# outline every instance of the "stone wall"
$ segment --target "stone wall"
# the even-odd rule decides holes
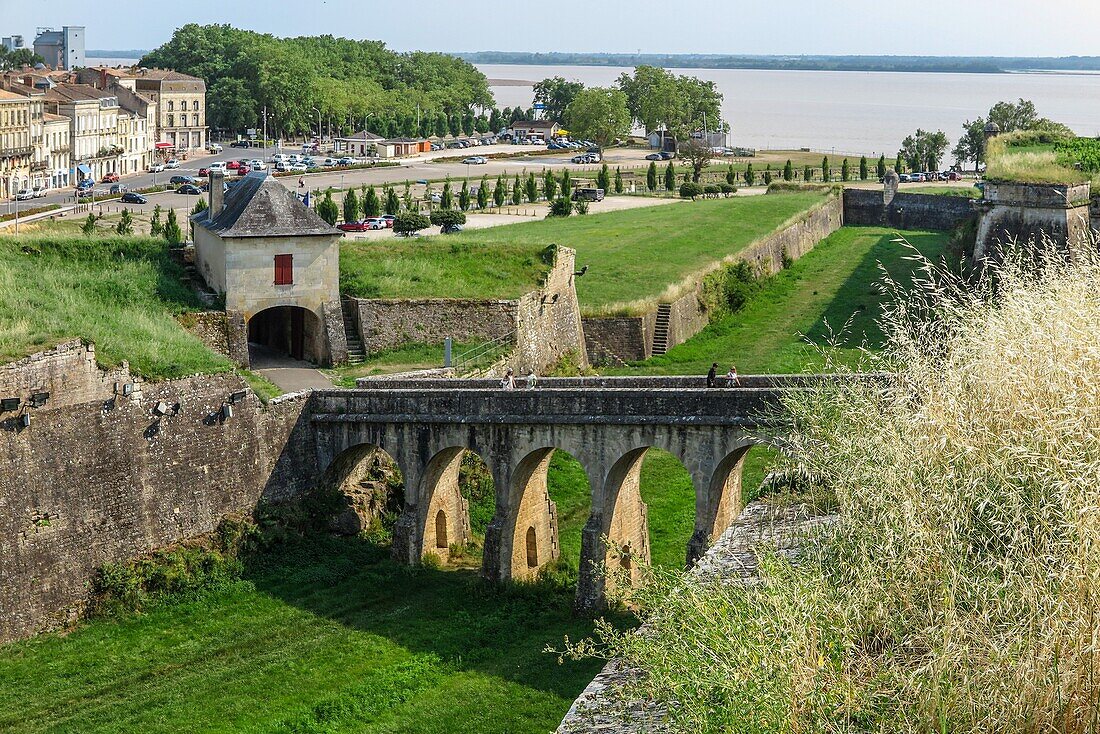
[[[518,374],[525,374],[530,371],[540,373],[557,362],[564,354],[575,354],[582,368],[588,365],[579,304],[575,288],[575,251],[569,248],[558,248],[555,261],[543,287],[519,299],[516,315],[516,347],[506,364]]]
[[[190,312],[178,315],[177,320],[183,328],[201,340],[206,347],[219,354],[230,356],[229,324],[226,312],[222,311],[209,311],[205,312]]]
[[[81,340],[70,340],[50,349],[0,367],[0,398],[19,398],[20,404],[17,409],[0,413],[0,421],[25,411],[49,410],[69,405],[106,399],[123,390],[123,385],[135,382],[126,363],[106,371],[97,367],[94,345],[85,345]],[[37,405],[32,398],[37,395],[41,396]],[[41,393],[49,393],[43,401]]]
[[[889,205],[884,205],[883,191],[878,189],[845,189],[843,196],[844,210],[843,214],[844,224],[850,226],[880,226],[908,230],[934,230],[949,231],[977,215],[974,201],[964,197],[906,193],[897,193]]]
[[[1088,245],[1092,229],[1090,197],[1091,191],[1088,183],[1073,186],[1061,185],[1036,185],[993,183],[986,184],[974,255],[976,261],[995,255],[1004,245],[1014,241],[1019,243],[1040,242],[1045,237],[1060,245],[1070,248]]]
[[[52,385],[59,400],[34,411],[29,425],[4,415],[0,421],[0,643],[72,620],[84,604],[96,568],[105,563],[124,561],[181,540],[212,531],[223,515],[249,513],[260,499],[285,500],[309,488],[314,447],[308,421],[298,421],[309,395],[290,395],[265,405],[234,375],[199,376],[160,383],[132,383],[127,395],[114,386],[122,370],[94,373],[86,347],[67,346],[3,368],[7,384]],[[228,419],[220,411],[239,392]],[[66,401],[64,394],[85,398],[80,401]]]
[[[761,272],[772,274],[781,270],[784,253],[795,261],[844,224],[844,211],[840,198],[834,198],[806,213],[788,226],[757,241],[733,257],[715,265],[715,269],[737,260],[757,263]],[[583,324],[589,361],[595,364],[642,360],[651,358],[656,310],[637,317],[586,317]],[[702,273],[694,289],[670,303],[668,347],[676,346],[698,333],[709,323],[709,316],[699,295],[702,279],[707,273]]]

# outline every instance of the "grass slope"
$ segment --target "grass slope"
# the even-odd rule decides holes
[[[817,191],[755,197],[709,200],[534,222],[464,232],[458,235],[386,242],[358,241],[342,245],[342,289],[363,297],[511,298],[532,289],[545,270],[537,255],[546,245],[554,243],[576,249],[578,266],[589,265],[589,272],[576,283],[583,310],[591,312],[616,311],[633,302],[656,298],[668,287],[738,251],[824,199]]]
[[[134,371],[149,378],[170,378],[201,372],[218,372],[232,369],[228,360],[211,352],[196,338],[181,328],[172,316],[188,310],[203,308],[193,293],[183,285],[181,268],[168,256],[163,240],[144,238],[93,239],[60,236],[36,238],[0,238],[0,362],[16,359],[77,336],[95,344],[99,363],[112,366],[128,359]]]
[[[98,620],[65,637],[49,635],[0,649],[0,730],[7,732],[73,731],[210,732],[546,732],[554,728],[570,703],[600,667],[598,661],[559,664],[543,647],[589,633],[592,622],[571,617],[571,595],[544,587],[495,589],[467,571],[444,572],[402,567],[387,559],[386,551],[363,540],[317,537],[294,543],[271,556],[266,566],[224,589],[114,621]]]
[[[877,285],[881,280],[880,264],[895,277],[906,281],[912,271],[912,263],[906,259],[909,253],[894,230],[875,228],[843,228],[822,242],[817,247],[774,278],[739,312],[709,325],[701,333],[663,355],[629,367],[605,370],[610,373],[645,374],[704,374],[713,362],[736,363],[741,374],[799,372],[821,368],[820,348],[839,334],[839,356],[854,362],[862,342],[873,348],[880,345],[883,337],[876,323],[883,299]],[[901,235],[924,255],[935,259],[941,256],[949,236],[940,232],[906,232]]]

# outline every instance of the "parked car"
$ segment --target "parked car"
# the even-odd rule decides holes
[[[33,198],[33,191],[30,189],[19,189],[16,193],[14,197],[14,201],[22,201],[29,200]]]
[[[953,171],[948,173],[946,177],[947,181],[955,182],[962,181],[963,177],[961,173]]]
[[[206,167],[198,168],[198,177],[208,177],[210,173],[210,169]]]
[[[249,141],[242,140],[238,140],[231,143],[231,147],[236,148],[249,148],[250,146]]]
[[[386,228],[392,229],[394,225],[396,219],[395,215],[386,214],[379,217],[384,221]]]
[[[324,167],[333,167],[337,165],[336,160],[330,157],[326,157],[320,161],[320,165]]]
[[[360,164],[362,162],[357,158],[348,156],[344,156],[337,160],[337,164],[341,166],[347,166]]]
[[[346,232],[359,232],[368,231],[370,228],[365,220],[362,221],[342,222],[336,225],[337,228]]]
[[[241,163],[235,160],[232,160],[225,163],[226,170],[236,170],[240,167]]]
[[[188,195],[197,195],[201,194],[201,189],[196,185],[188,183],[180,186],[176,189],[176,193]]]
[[[128,191],[128,187],[124,185],[120,184],[113,184],[109,190],[109,194],[113,195],[122,194]]]
[[[221,144],[215,143],[210,143],[207,149],[209,153],[214,154],[222,152],[223,148]]]
[[[256,171],[263,170],[267,170],[267,165],[262,161],[258,159],[253,159],[247,162],[250,169]]]
[[[176,169],[180,168],[180,161],[174,158],[169,160],[164,164],[166,169]]]
[[[159,163],[153,163],[149,168],[149,172],[154,173],[162,173],[165,169],[164,165]]]
[[[288,170],[298,172],[304,172],[308,170],[308,166],[303,163],[294,163],[289,165]]]
[[[226,170],[226,162],[214,162],[209,167],[209,172],[220,172],[224,173]]]
[[[119,181],[119,177],[117,173],[110,172],[104,175],[100,182],[103,183],[114,183]]]
[[[443,146],[439,143],[431,143],[430,148],[431,151],[438,151],[443,149]]]
[[[577,188],[574,192],[572,197],[574,201],[582,200],[591,201],[602,201],[605,197],[605,191],[601,188]]]
[[[176,175],[171,177],[170,184],[174,185],[185,184],[191,184],[195,183],[195,178],[185,175]]]
[[[387,228],[386,222],[380,217],[372,217],[364,220],[365,223],[370,230],[382,230]]]
[[[467,164],[476,165],[487,164],[488,160],[485,156],[472,156],[463,160],[462,163]]]
[[[911,176],[908,174],[899,174],[899,183],[907,183],[911,181]]]
[[[463,225],[456,223],[442,225],[440,230],[441,234],[447,234],[458,233],[463,231]]]
[[[93,188],[94,184],[93,180],[89,178],[86,178],[79,181],[76,186],[77,191],[81,193],[85,193],[89,191]]]
[[[147,199],[146,197],[134,192],[127,192],[122,195],[120,200],[122,203],[143,204],[147,204]]]
[[[240,165],[237,170],[237,176],[245,176],[251,172],[251,168],[247,165]]]
[[[35,186],[32,191],[33,198],[42,198],[48,195],[48,187],[42,186]]]

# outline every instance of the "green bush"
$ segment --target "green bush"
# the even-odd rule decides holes
[[[765,280],[753,265],[743,260],[738,260],[703,277],[700,297],[707,311],[709,320],[713,322],[738,311],[758,292],[764,287]]]
[[[703,193],[707,196],[716,198],[722,191],[720,186],[716,184],[708,184],[703,187]]]
[[[407,211],[407,210],[397,214],[394,223],[394,232],[399,235],[408,236],[427,228],[432,224],[431,220],[426,216],[417,212]]]
[[[325,221],[334,227],[339,218],[339,208],[333,199],[331,189],[327,189],[320,203],[316,206],[316,213]],[[172,213],[170,209],[169,216],[170,222],[172,218]]]
[[[694,199],[703,193],[702,187],[698,184],[688,181],[680,185],[679,192],[680,197],[686,199]]]
[[[737,192],[737,187],[727,182],[722,182],[718,184],[720,192],[725,195],[731,195]]]
[[[572,202],[568,197],[562,196],[556,199],[550,204],[548,217],[569,217],[572,213]]]
[[[465,225],[467,218],[465,212],[458,210],[438,209],[431,212],[429,219],[431,225],[439,226]]]

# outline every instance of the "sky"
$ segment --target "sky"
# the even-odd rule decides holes
[[[681,3],[664,0],[555,0],[551,3],[488,2],[470,3],[448,0],[387,1],[373,0],[188,0],[182,3],[142,0],[108,4],[94,0],[0,0],[0,35],[23,34],[29,42],[38,26],[85,25],[88,49],[152,49],[169,39],[174,29],[185,23],[223,23],[282,36],[329,34],[381,40],[395,50],[475,51],[482,50],[529,51],[762,54],[849,54],[1045,56],[1100,55],[1095,29],[1100,21],[1100,0],[781,0],[777,2],[703,0]]]

